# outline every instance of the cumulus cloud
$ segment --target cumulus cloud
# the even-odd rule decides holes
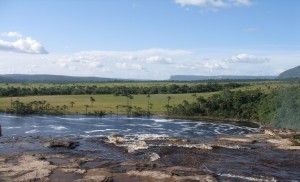
[[[1,33],[1,36],[5,37],[9,37],[20,38],[24,36],[20,33],[18,32],[17,32],[5,32]]]
[[[9,42],[1,40],[0,41],[0,50],[2,51],[6,51],[19,53],[36,54],[46,54],[48,53],[45,49],[41,43],[29,37],[25,38],[21,38],[17,40],[14,42]]]
[[[129,64],[124,62],[122,63],[116,63],[116,66],[121,69],[125,69],[136,70],[146,70],[139,64]]]
[[[133,61],[131,60],[136,60],[139,58],[137,57],[128,55],[126,56],[121,56],[120,59],[123,60],[128,60]]]
[[[88,64],[90,67],[97,68],[102,68],[103,66],[101,62],[91,62]]]
[[[207,62],[203,64],[204,67],[208,69],[224,70],[228,69],[228,67],[224,62],[220,62],[212,61],[211,62]]]
[[[243,53],[241,54],[237,54],[239,55],[232,56],[229,58],[225,59],[226,62],[233,63],[248,63],[252,64],[250,63],[257,64],[262,63],[269,62],[269,58],[262,57],[258,57],[253,55],[245,54],[247,53]]]
[[[171,64],[173,63],[171,58],[167,58],[159,56],[152,56],[147,58],[146,57],[146,61],[149,63],[158,63],[167,64]]]
[[[211,7],[220,8],[236,6],[251,6],[252,4],[251,0],[175,0],[175,3],[179,4],[182,6],[190,6],[207,7]]]
[[[71,56],[63,58],[63,61],[68,62],[79,63],[83,63],[98,62],[103,58],[95,54],[91,54],[84,52],[78,52],[80,53],[76,53]]]

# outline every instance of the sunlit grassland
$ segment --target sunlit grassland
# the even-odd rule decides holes
[[[42,101],[44,100],[51,104],[50,105],[55,107],[60,106],[67,105],[68,109],[65,113],[85,113],[85,105],[89,105],[88,112],[92,112],[102,110],[109,112],[116,113],[117,111],[116,106],[121,105],[127,105],[127,99],[125,96],[103,95],[56,95],[54,96],[36,96],[14,97],[6,97],[0,98],[0,109],[10,108],[11,99],[14,100],[18,100],[25,103],[30,102],[36,100]],[[167,111],[164,107],[167,103],[167,97],[171,95],[170,105],[182,103],[183,100],[186,100],[190,102],[196,98],[190,94],[154,94],[150,96],[150,101],[153,105],[150,111],[156,114],[163,114]],[[148,101],[147,95],[133,95],[133,99],[129,101],[131,101],[131,106],[141,107],[147,111]],[[196,95],[198,96],[203,95],[201,96],[208,97],[214,93],[202,93]],[[119,113],[125,113],[127,109],[120,107],[119,109]],[[95,102],[92,107],[90,101],[91,96],[95,98]],[[75,103],[73,107],[71,107],[70,102],[72,101]]]
[[[116,106],[121,105],[127,105],[127,98],[124,96],[115,96],[112,94],[108,95],[64,95],[42,96],[35,96],[13,97],[4,97],[0,98],[0,109],[4,110],[11,107],[11,100],[18,100],[22,102],[27,103],[33,101],[46,101],[53,107],[66,105],[68,108],[65,113],[85,113],[85,105],[89,105],[88,112],[92,112],[102,110],[109,112],[116,113],[117,111]],[[14,86],[15,87],[47,87],[72,85],[93,86],[91,85],[115,87],[116,86],[135,86],[139,87],[144,86],[146,87],[167,85],[174,84],[187,84],[191,85],[196,84],[205,84],[208,82],[106,82],[102,83],[87,83],[65,84],[0,84],[0,87]],[[191,96],[194,95],[190,93],[188,94],[151,94],[150,101],[153,105],[150,111],[155,114],[163,114],[167,111],[164,107],[167,103],[167,97],[171,95],[170,105],[175,105],[180,103],[184,100],[191,102],[195,100],[195,97]],[[275,81],[262,81],[260,82],[245,82],[250,85],[238,88],[231,90],[234,91],[240,90],[242,91],[260,89],[266,93],[270,93],[274,89],[281,87],[287,87],[294,84],[289,82]],[[142,109],[147,110],[147,106],[148,100],[147,95],[133,95],[133,99],[129,101],[131,101],[131,106],[141,107]],[[197,96],[201,96],[208,97],[212,95],[221,92],[211,92],[209,93],[197,93]],[[126,113],[126,108],[119,107],[119,113]],[[91,96],[95,98],[95,102],[92,107],[90,101]],[[73,107],[71,107],[70,101],[72,101],[75,103]]]

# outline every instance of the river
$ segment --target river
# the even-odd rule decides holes
[[[259,129],[246,126],[242,126],[219,122],[209,122],[199,121],[197,122],[189,120],[177,119],[168,119],[154,116],[152,117],[137,117],[117,116],[115,115],[102,117],[98,117],[78,115],[50,116],[40,116],[36,115],[30,116],[20,116],[1,114],[0,117],[0,123],[2,126],[2,135],[5,136],[77,136],[86,137],[107,136],[112,134],[131,135],[156,134],[166,135],[172,137],[213,137],[217,135],[234,135],[251,133],[260,131]]]
[[[111,115],[113,116],[98,117],[79,115],[49,116],[41,116],[37,115],[29,116],[19,116],[4,114],[0,114],[0,123],[2,127],[2,136],[0,140],[0,154],[5,154],[29,152],[38,153],[62,153],[78,155],[83,155],[87,157],[106,159],[117,161],[125,161],[129,160],[138,161],[143,161],[148,158],[149,154],[158,154],[160,158],[156,162],[169,166],[181,166],[188,168],[207,169],[217,175],[219,180],[238,181],[296,181],[300,180],[300,151],[277,149],[264,142],[246,143],[237,143],[223,142],[218,139],[220,137],[242,136],[246,134],[259,134],[260,129],[243,125],[218,121],[195,121],[184,119],[172,119],[155,116],[151,117],[131,117]],[[51,137],[72,137],[78,139],[80,143],[78,147],[72,150],[50,150],[41,146],[41,140]]]

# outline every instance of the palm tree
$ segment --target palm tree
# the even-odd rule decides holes
[[[169,103],[172,98],[171,96],[167,96],[167,101],[168,101],[167,105],[169,105]]]
[[[90,99],[91,105],[93,108],[93,103],[96,101],[91,95]]]
[[[195,102],[195,98],[197,97],[197,93],[196,95],[195,93],[191,95],[193,98],[193,102]]]
[[[167,109],[167,114],[169,115],[170,104],[170,100],[173,98],[171,96],[167,96],[167,105],[165,106]]]
[[[76,103],[73,101],[71,101],[70,104],[73,109],[73,105]]]
[[[85,112],[87,116],[87,107],[88,109],[89,105],[84,105],[85,107]]]
[[[149,94],[147,94],[147,100],[148,98],[147,106],[148,114],[150,111],[150,99],[151,95]]]
[[[131,95],[129,94],[126,95],[127,101],[127,115],[129,115],[131,111],[131,107],[132,109],[131,104],[131,100],[135,98]]]
[[[62,107],[64,111],[68,109],[68,106],[67,105],[63,105]]]
[[[118,112],[120,105],[118,105],[116,107],[117,109],[117,113],[116,113],[118,116]]]

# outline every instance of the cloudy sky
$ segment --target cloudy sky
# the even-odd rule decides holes
[[[105,0],[72,0],[0,0],[0,74],[57,74],[62,75],[149,79],[167,79],[172,75],[184,74],[193,75],[277,75],[284,70],[300,65],[300,0],[294,0]]]

